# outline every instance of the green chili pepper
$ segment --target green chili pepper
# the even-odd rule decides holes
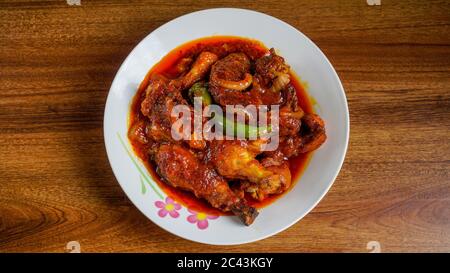
[[[243,136],[246,138],[256,138],[271,131],[271,125],[265,126],[255,126],[242,123],[236,122],[227,118],[223,116],[214,116],[213,118],[215,119],[218,125],[222,127],[223,133],[224,131],[227,135],[238,136]],[[227,132],[227,126],[231,126],[232,132]]]
[[[195,97],[201,97],[204,106],[210,105],[212,103],[212,99],[211,96],[208,91],[207,84],[208,83],[201,82],[197,82],[189,89],[188,94],[192,101],[193,104],[193,102]]]
[[[213,118],[215,119],[218,125],[222,127],[222,131],[229,135],[234,136],[243,136],[246,138],[256,138],[261,135],[267,133],[271,131],[271,126],[257,126],[249,125],[242,123],[236,122],[227,118],[223,116],[214,116]],[[205,106],[211,105],[212,101],[211,95],[208,91],[208,84],[204,82],[197,82],[189,89],[188,94],[193,104],[193,102],[195,97],[201,97],[202,101]],[[232,131],[227,133],[227,123],[231,127]]]

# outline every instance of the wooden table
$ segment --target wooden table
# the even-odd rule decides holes
[[[82,252],[330,252],[368,252],[368,241],[378,241],[382,252],[450,251],[450,1],[416,1],[381,0],[381,6],[368,6],[365,0],[331,1],[291,1],[281,4],[274,0],[248,3],[234,0],[173,2],[169,1],[143,1],[81,0],[81,6],[70,6],[64,1],[1,1],[0,9],[0,252],[64,252],[68,241],[79,241]],[[192,11],[220,6],[229,6],[253,9],[275,16],[299,29],[313,40],[326,54],[338,72],[347,93],[351,119],[350,143],[346,159],[340,174],[331,190],[315,209],[297,224],[273,237],[247,245],[223,247],[198,244],[173,236],[152,223],[133,206],[119,186],[111,170],[105,152],[102,130],[103,109],[110,85],[118,68],[131,49],[150,32],[171,19]]]

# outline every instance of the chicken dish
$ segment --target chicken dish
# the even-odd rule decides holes
[[[178,191],[189,194],[217,210],[237,215],[245,225],[250,225],[258,215],[257,203],[279,195],[291,188],[294,177],[292,160],[304,156],[321,146],[326,140],[325,125],[323,120],[313,112],[307,96],[299,96],[302,90],[285,60],[273,48],[269,50],[257,41],[235,37],[213,37],[193,41],[174,50],[151,69],[134,98],[130,113],[128,136],[134,150],[155,176],[170,189],[171,194]],[[249,125],[249,119],[233,123],[234,128],[242,127],[245,133],[243,138],[231,139],[210,139],[199,137],[195,132],[189,131],[190,139],[177,139],[174,135],[174,123],[176,123],[173,112],[177,105],[189,110],[188,115],[194,114],[194,99],[200,100],[202,109],[215,104],[224,110],[229,105],[253,106],[257,109],[265,107],[270,118],[276,112],[278,120],[277,126]],[[277,133],[278,144],[275,149],[267,150],[261,148],[268,141],[259,135],[264,130]],[[215,117],[201,117],[200,123],[204,124]],[[232,123],[224,118],[220,117],[217,124]],[[256,138],[249,137],[252,131],[256,131]],[[237,134],[224,129],[225,134]]]

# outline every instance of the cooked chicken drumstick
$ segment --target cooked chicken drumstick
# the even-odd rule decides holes
[[[241,219],[247,225],[251,225],[258,214],[256,209],[248,205],[245,200],[238,197],[230,188],[226,180],[219,176],[214,169],[200,162],[190,150],[186,149],[179,145],[171,145],[165,144],[160,146],[156,154],[155,159],[157,166],[157,172],[164,178],[166,182],[175,187],[193,192],[197,197],[206,199],[212,206],[223,211],[231,211]]]

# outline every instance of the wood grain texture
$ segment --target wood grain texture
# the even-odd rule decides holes
[[[245,2],[236,0],[210,1],[120,1],[81,0],[81,6],[68,6],[65,1],[0,1],[0,252],[64,252],[66,243],[73,240],[81,242],[81,252],[265,252],[368,252],[365,245],[370,241],[379,241],[383,252],[450,251],[450,1],[382,0],[382,6],[368,6],[365,0],[331,1],[287,1],[282,4],[274,0]],[[283,20],[304,32],[324,51],[338,72],[347,93],[351,119],[350,145],[342,171],[330,191],[317,207],[301,221],[278,235],[252,244],[224,247],[197,244],[174,236],[156,226],[138,211],[125,196],[114,177],[106,157],[102,131],[103,110],[110,85],[120,64],[135,45],[150,32],[167,21],[186,13],[206,8],[226,6],[248,8],[267,13]]]

